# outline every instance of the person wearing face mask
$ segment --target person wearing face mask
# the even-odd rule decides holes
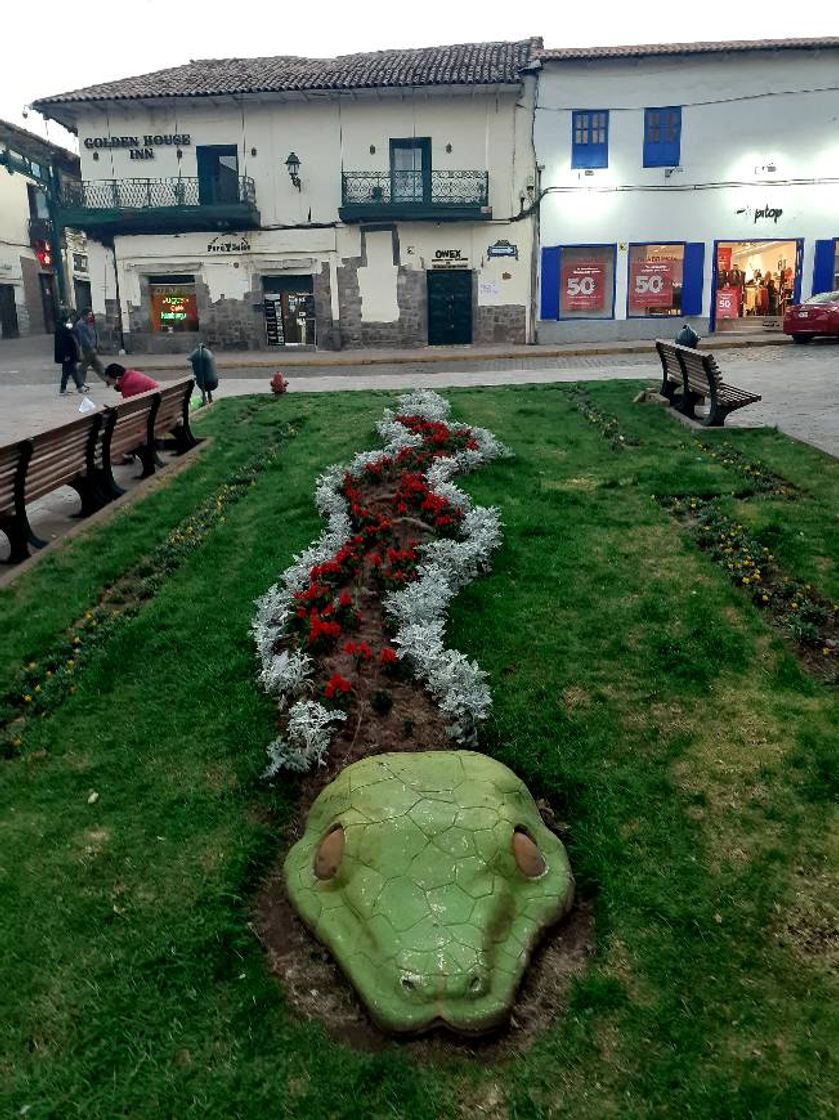
[[[89,390],[79,369],[79,349],[73,329],[75,314],[71,309],[63,309],[56,327],[54,338],[54,361],[61,366],[60,395],[67,395],[67,386],[71,376],[79,393],[85,393]]]

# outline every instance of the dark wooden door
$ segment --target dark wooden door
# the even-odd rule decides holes
[[[14,287],[10,285],[0,285],[0,337],[10,339],[19,337],[19,329],[14,292]]]
[[[196,157],[199,185],[199,205],[208,205],[236,203],[239,199],[238,157],[236,145],[206,145],[196,147]]]
[[[428,316],[428,345],[451,345],[470,344],[472,340],[472,272],[468,270],[441,270],[427,272]]]

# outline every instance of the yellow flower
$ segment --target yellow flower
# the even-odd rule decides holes
[[[25,703],[31,703],[32,701],[32,697],[30,694],[26,694],[23,698]]]
[[[31,662],[26,665],[26,668],[31,671],[36,669],[38,664],[34,661]]]
[[[764,593],[761,597],[762,601],[765,603],[769,601],[769,596],[765,594]]]
[[[35,693],[39,693],[43,690],[42,689],[40,684],[37,684],[34,689]]]
[[[745,584],[749,584],[750,580],[750,576],[743,576],[742,579],[742,583]]]
[[[791,609],[796,610],[798,607],[798,603],[794,601],[790,604]]]
[[[68,659],[66,662],[66,666],[68,669],[72,669],[75,665],[75,661],[72,659]]]
[[[77,646],[81,644],[81,638],[77,636],[76,635],[73,639],[73,645]]]
[[[823,655],[828,656],[830,655],[832,651],[829,647],[823,647],[822,651]]]

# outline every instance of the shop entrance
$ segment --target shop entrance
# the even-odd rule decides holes
[[[150,297],[150,325],[153,333],[170,333],[193,332],[199,330],[195,279],[193,274],[176,275],[152,276],[148,278]]]
[[[12,285],[0,284],[0,337],[7,339],[17,338],[19,334],[19,329],[15,299],[15,290]]]
[[[313,279],[311,275],[263,277],[265,338],[269,346],[295,346],[316,344],[316,325],[313,292]]]
[[[472,272],[468,270],[438,270],[427,272],[428,318],[428,345],[464,345],[472,343]]]
[[[801,240],[757,240],[740,242],[724,241],[716,242],[714,261],[714,286],[712,304],[712,329],[723,331],[779,329],[787,305],[797,300],[800,292],[800,277],[802,245]]]

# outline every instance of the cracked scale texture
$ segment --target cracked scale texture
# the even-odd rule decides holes
[[[394,1032],[417,1032],[442,1023],[454,1030],[473,1033],[489,1030],[506,1020],[531,952],[541,932],[564,915],[573,901],[574,883],[563,843],[547,829],[527,788],[506,766],[482,754],[466,751],[378,754],[347,767],[316,799],[307,818],[305,834],[292,848],[285,862],[286,885],[293,905],[318,938],[330,949],[379,1026]],[[338,827],[344,830],[344,846],[337,872],[327,880],[315,877],[315,860],[322,841]],[[534,840],[546,864],[543,874],[530,879],[520,869],[513,852],[513,835],[518,829]]]

